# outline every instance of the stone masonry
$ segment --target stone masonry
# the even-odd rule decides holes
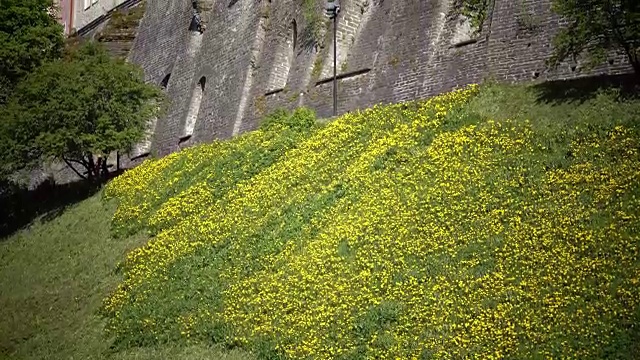
[[[315,45],[303,37],[307,26],[302,0],[210,0],[200,15],[207,28],[203,33],[189,31],[193,15],[192,0],[147,0],[146,10],[128,60],[143,66],[148,81],[163,86],[172,100],[167,115],[150,124],[154,134],[150,152],[162,156],[192,144],[227,138],[256,128],[264,115],[278,107],[291,108],[306,106],[315,110],[319,117],[330,117],[332,112],[332,92],[333,56],[331,23],[327,20]],[[606,64],[587,73],[580,64],[567,62],[554,71],[546,71],[544,63],[552,51],[551,40],[563,21],[551,12],[550,0],[494,0],[480,32],[472,33],[467,19],[458,15],[455,6],[456,0],[342,0],[338,24],[338,88],[339,114],[381,103],[389,103],[424,98],[488,78],[511,82],[564,79],[604,73],[617,74],[632,71],[622,56],[613,56]],[[318,13],[323,14],[322,3],[318,2]]]

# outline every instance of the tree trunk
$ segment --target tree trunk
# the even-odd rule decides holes
[[[107,179],[109,173],[107,165],[107,158],[105,157],[102,162],[101,165],[101,174],[104,179]]]
[[[636,76],[636,80],[640,83],[640,60],[636,59],[635,61],[633,60],[631,60],[631,64],[634,70]]]
[[[88,178],[84,176],[71,164],[71,162],[70,161],[63,157],[63,161],[67,164],[68,167],[72,169],[72,171],[82,179],[85,180]]]
[[[95,179],[96,169],[92,153],[87,155],[88,163],[88,178],[89,180],[93,180]]]
[[[629,44],[624,43],[623,47],[625,51],[629,62],[634,70],[637,79],[639,83],[640,81],[640,58],[638,53],[638,49],[637,49],[630,44]]]

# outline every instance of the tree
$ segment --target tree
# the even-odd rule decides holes
[[[69,52],[64,59],[49,62],[32,72],[16,88],[5,109],[0,130],[6,140],[0,147],[0,154],[3,158],[4,171],[9,173],[22,169],[36,167],[47,161],[64,161],[82,178],[96,178],[101,173],[94,162],[94,156],[105,158],[114,151],[129,151],[144,135],[148,120],[157,115],[165,97],[158,87],[144,83],[142,71],[135,65],[110,57],[98,43],[87,43]]]
[[[568,21],[568,25],[558,33],[554,40],[554,52],[548,63],[552,67],[556,67],[564,60],[569,57],[575,58],[582,53],[586,54],[589,60],[588,65],[593,66],[603,62],[611,51],[623,51],[634,70],[636,74],[640,75],[640,1],[636,0],[554,0],[552,9]]]
[[[64,46],[63,28],[55,18],[51,0],[0,0],[0,104],[4,103],[15,86],[24,76],[47,60],[55,59],[60,57]]]

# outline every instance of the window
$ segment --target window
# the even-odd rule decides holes
[[[295,50],[298,45],[297,40],[298,34],[296,21],[292,19],[287,37],[279,37],[279,44],[277,44],[275,57],[269,77],[267,85],[267,93],[264,95],[272,95],[277,93],[286,86],[295,55]]]
[[[89,8],[91,5],[91,1],[93,0],[84,0],[84,10],[90,9]]]
[[[154,117],[148,121],[145,136],[141,142],[135,146],[133,151],[131,160],[133,161],[142,159],[149,156],[152,143],[152,138],[155,131],[158,118]],[[161,88],[166,92],[168,85],[170,79],[171,73],[168,73],[163,79],[160,84]]]

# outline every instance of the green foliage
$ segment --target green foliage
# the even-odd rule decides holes
[[[156,162],[146,163],[128,172],[114,180],[105,193],[105,198],[115,198],[121,201],[113,220],[113,234],[118,237],[132,234],[143,229],[147,229],[154,234],[172,226],[183,217],[203,211],[219,198],[235,187],[237,183],[251,178],[275,163],[288,151],[296,147],[299,142],[304,140],[312,130],[315,119],[313,112],[307,109],[299,109],[291,115],[284,110],[276,110],[263,122],[259,130],[235,137],[233,141],[218,141],[189,148],[179,153],[175,153]],[[194,196],[200,199],[197,203],[191,200]],[[147,204],[142,208],[137,208],[140,203]],[[131,216],[132,207],[137,215]],[[126,191],[126,196],[117,189]],[[143,173],[144,181],[138,177]],[[169,182],[173,186],[165,186]]]
[[[0,105],[0,161],[2,161],[8,157],[9,152],[11,148],[12,142],[10,138],[11,134],[11,131],[9,123],[6,119],[6,111],[3,105]],[[14,169],[10,164],[0,164],[0,182],[4,182],[12,173]]]
[[[135,38],[138,25],[144,15],[146,2],[143,2],[132,9],[120,10],[112,15],[105,28],[98,36],[98,40],[102,42],[117,41],[123,41],[132,40]]]
[[[266,130],[297,129],[308,130],[315,125],[316,118],[313,110],[306,108],[298,108],[290,115],[285,109],[278,109],[266,116],[264,120],[260,123],[260,128]]]
[[[527,12],[523,12],[517,16],[517,21],[520,31],[527,33],[534,33],[541,27],[541,22],[539,18]]]
[[[400,58],[396,55],[393,55],[389,61],[388,64],[395,68],[397,67],[400,62]]]
[[[460,13],[470,19],[471,24],[474,29],[478,32],[480,32],[485,21],[488,15],[488,10],[493,0],[459,0],[458,6]]]
[[[261,129],[267,129],[273,125],[282,122],[290,116],[286,109],[278,108],[270,113],[261,121],[260,126]]]
[[[0,105],[3,105],[7,100],[11,94],[12,90],[13,90],[14,84],[8,78],[4,76],[0,76]]]
[[[325,26],[326,20],[323,16],[322,7],[321,9],[322,2],[315,0],[303,0],[302,5],[305,22],[305,26],[301,35],[302,37],[302,43],[307,46],[311,46],[320,42],[323,28]]]
[[[587,65],[591,67],[599,64],[605,61],[612,51],[622,51],[625,55],[637,74],[640,74],[640,3],[636,0],[554,0],[553,5],[554,11],[567,20],[569,25],[558,33],[554,40],[554,53],[547,63],[551,67],[556,67],[564,60],[570,57],[575,60],[577,56],[585,54],[589,60]]]
[[[45,61],[58,58],[61,54],[64,45],[63,28],[50,13],[51,0],[3,0],[0,4],[0,104],[6,101],[14,86],[27,74]]]
[[[290,96],[289,96],[288,100],[290,103],[294,103],[299,99],[300,95],[300,93],[295,93]]]
[[[311,75],[313,78],[317,78],[321,75],[323,63],[322,57],[321,56],[317,56],[313,64],[313,69],[312,67]]]
[[[267,105],[266,102],[266,98],[264,95],[260,95],[255,98],[253,106],[254,107],[254,111],[256,115],[261,116],[265,115]]]
[[[231,351],[211,346],[167,346],[130,349],[120,352],[110,350],[112,340],[104,337],[104,324],[98,313],[102,300],[120,280],[120,276],[114,270],[122,260],[123,254],[143,244],[147,240],[143,235],[114,241],[110,236],[110,218],[114,210],[113,206],[103,204],[99,196],[94,196],[69,208],[54,219],[35,223],[30,227],[0,241],[0,319],[0,359],[102,359],[106,360],[181,359],[245,360],[253,357],[236,349]]]
[[[520,0],[520,10],[516,18],[518,26],[518,33],[522,33],[526,34],[531,35],[537,32],[541,27],[542,22],[539,16],[537,16],[528,10],[524,0]]]
[[[161,90],[144,82],[142,71],[134,65],[110,57],[99,44],[88,43],[70,51],[64,59],[46,63],[29,75],[20,83],[2,115],[4,125],[3,134],[6,139],[1,156],[7,172],[38,165],[47,161],[55,160],[78,164],[87,169],[93,168],[93,155],[107,156],[114,151],[127,151],[143,137],[147,121],[159,112],[164,98]],[[92,177],[96,174],[89,170],[88,177]]]

